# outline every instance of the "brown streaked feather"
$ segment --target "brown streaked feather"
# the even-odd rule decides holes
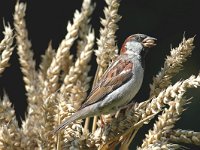
[[[128,81],[132,76],[132,71],[133,65],[131,61],[124,60],[120,58],[119,57],[116,64],[116,61],[112,63],[111,64],[109,67],[105,72],[102,77],[99,81],[94,87],[87,98],[87,101],[84,103],[83,104],[80,109],[97,102],[104,98],[107,95],[119,87],[124,83]]]

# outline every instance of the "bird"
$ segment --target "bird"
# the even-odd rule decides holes
[[[144,34],[134,34],[126,38],[121,48],[120,53],[117,58],[113,61],[111,63],[106,70],[102,76],[97,82],[92,89],[85,102],[81,106],[74,114],[69,117],[62,123],[53,130],[54,135],[55,134],[62,129],[63,129],[71,123],[77,120],[84,119],[84,118],[96,116],[108,114],[116,112],[121,108],[127,105],[135,96],[138,92],[141,87],[143,81],[145,61],[145,57],[148,51],[148,49],[154,47],[156,44],[156,38],[151,37]]]

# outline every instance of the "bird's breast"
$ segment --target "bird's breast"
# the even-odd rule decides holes
[[[120,87],[116,89],[105,97],[100,105],[101,105],[101,107],[109,110],[112,107],[117,107],[115,108],[125,105],[131,101],[138,92],[142,84],[144,71],[142,67],[143,66],[137,65],[133,65],[134,69],[133,67],[132,71],[133,69],[132,74],[133,74],[130,80],[129,80],[121,86]],[[107,106],[109,107],[104,107]]]

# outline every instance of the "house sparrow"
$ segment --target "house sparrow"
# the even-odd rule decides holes
[[[103,75],[101,79],[97,82],[92,90],[86,100],[79,109],[78,111],[68,118],[53,131],[55,133],[71,123],[76,120],[83,119],[87,117],[91,117],[96,115],[107,114],[118,111],[121,108],[126,105],[132,100],[139,90],[141,86],[143,80],[144,70],[144,58],[146,54],[148,49],[156,45],[155,43],[156,39],[152,37],[142,34],[135,34],[128,37],[123,44],[121,49],[120,54],[116,59],[116,60],[112,62]]]

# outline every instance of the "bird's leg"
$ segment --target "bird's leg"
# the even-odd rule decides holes
[[[103,117],[104,116],[100,115],[101,127],[102,129],[105,125],[104,120],[103,121]]]

